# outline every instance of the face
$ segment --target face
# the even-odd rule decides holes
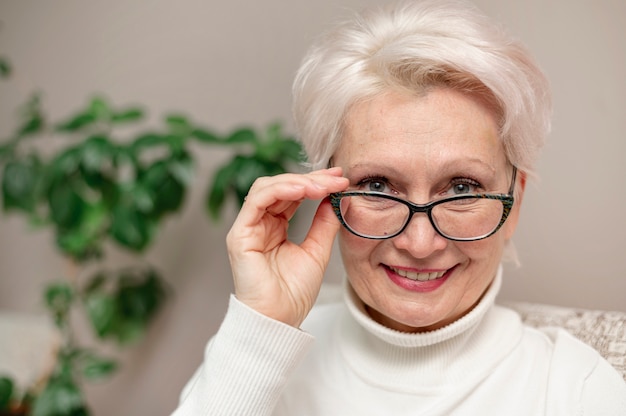
[[[493,193],[508,193],[513,168],[507,162],[494,117],[484,105],[468,96],[448,89],[436,89],[421,98],[390,92],[354,106],[348,114],[345,134],[333,158],[333,165],[342,167],[352,190],[381,191],[421,204],[460,192]],[[524,185],[523,180],[518,180],[515,205],[507,221],[497,233],[483,240],[468,242],[453,242],[437,234],[424,213],[414,215],[404,232],[389,240],[369,240],[354,235],[342,227],[339,238],[341,253],[350,283],[372,317],[385,326],[405,332],[416,332],[441,328],[466,314],[478,301],[495,277],[505,243],[513,234],[519,214],[519,205]],[[431,280],[419,281],[424,277],[428,272]]]

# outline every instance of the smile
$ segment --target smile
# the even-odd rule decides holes
[[[392,271],[400,276],[413,280],[420,281],[426,281],[435,280],[441,278],[448,271],[444,271],[425,273],[421,273],[398,269],[391,267],[390,268]]]

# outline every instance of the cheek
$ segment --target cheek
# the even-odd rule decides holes
[[[355,236],[346,230],[341,230],[338,239],[340,251],[344,266],[348,275],[352,275],[356,271],[362,272],[365,269],[370,267],[372,256],[376,247],[381,242],[373,240],[370,240]]]
[[[505,243],[505,232],[499,232],[494,235],[486,239],[472,242],[462,243],[457,243],[457,247],[471,262],[475,263],[479,262],[485,265],[485,266],[500,263]]]

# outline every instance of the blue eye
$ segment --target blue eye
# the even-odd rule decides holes
[[[371,191],[383,192],[385,191],[387,187],[385,183],[377,181],[373,181],[368,183],[368,190]]]
[[[357,185],[359,189],[365,191],[384,192],[389,193],[391,190],[389,185],[387,179],[380,177],[368,177],[370,178],[365,178],[359,181]]]
[[[458,184],[454,186],[453,189],[454,194],[463,194],[470,193],[471,191],[471,189],[469,185],[467,184]]]
[[[453,182],[448,192],[453,195],[459,195],[477,193],[480,187],[479,183],[473,180],[469,179],[458,179]]]

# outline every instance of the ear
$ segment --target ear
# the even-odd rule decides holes
[[[518,223],[526,184],[527,176],[526,172],[518,171],[515,187],[515,200],[514,205],[504,225],[503,224],[504,230],[505,240],[507,241],[512,238]]]

